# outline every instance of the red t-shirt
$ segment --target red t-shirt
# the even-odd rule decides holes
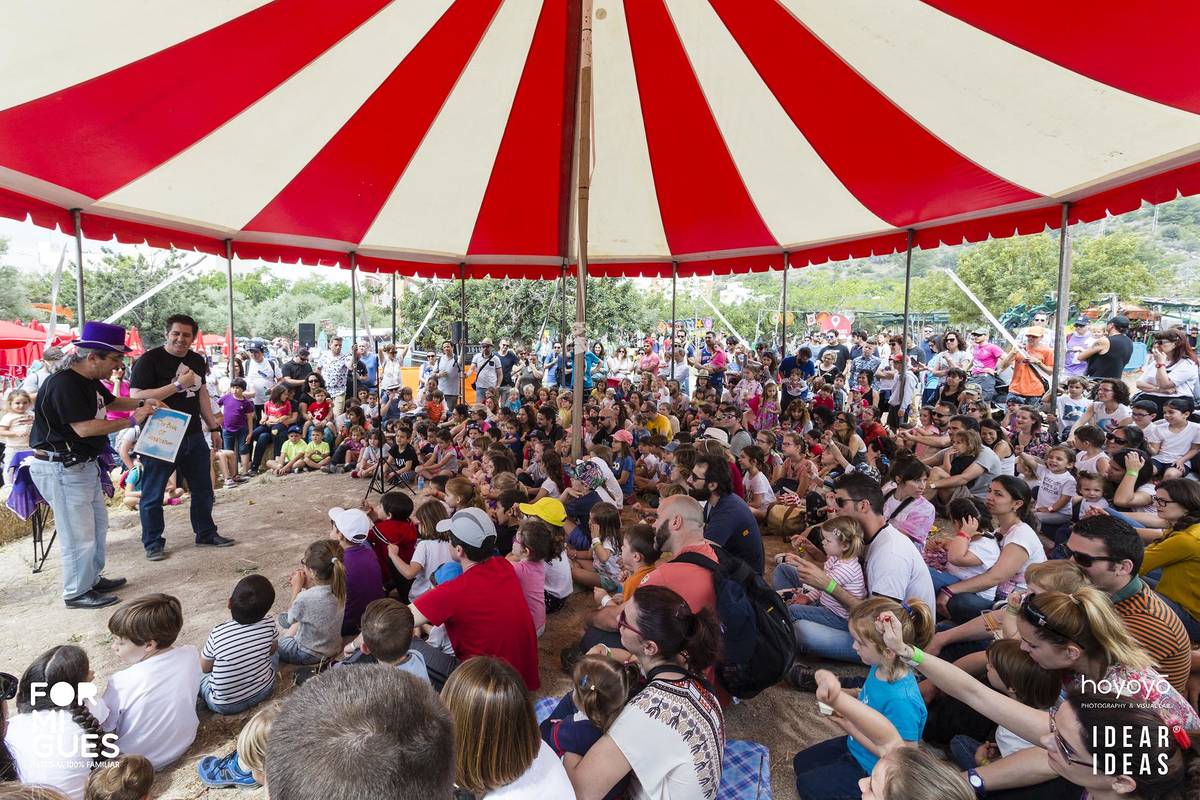
[[[331,405],[328,400],[323,402],[315,402],[308,404],[307,409],[313,421],[325,421],[329,416],[331,409]]]
[[[413,557],[417,540],[417,526],[410,520],[403,521],[388,519],[384,519],[376,523],[376,529],[386,542],[379,541],[376,536],[371,539],[372,547],[380,563],[383,576],[391,575],[391,562],[388,554],[387,543],[398,545],[400,558],[409,563]]]
[[[463,661],[475,656],[486,655],[506,660],[519,672],[530,690],[537,690],[540,686],[536,631],[521,585],[512,564],[505,558],[493,557],[463,572],[461,576],[430,590],[413,602],[417,608],[433,625],[444,624],[457,658]]]

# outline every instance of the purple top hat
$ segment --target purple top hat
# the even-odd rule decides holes
[[[83,325],[80,337],[72,342],[77,347],[120,353],[130,352],[131,348],[125,346],[126,330],[123,326],[101,322],[87,321]]]

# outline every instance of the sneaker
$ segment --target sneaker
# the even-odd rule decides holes
[[[801,664],[794,664],[789,670],[787,677],[789,683],[795,688],[801,691],[815,693],[817,686],[815,678],[815,670]]]
[[[239,474],[233,478],[233,481],[238,484],[244,483],[250,481],[250,476],[243,474]]]
[[[236,750],[224,757],[210,756],[203,757],[197,766],[198,775],[203,783],[210,787],[217,788],[240,787],[252,787],[258,785],[250,772],[242,769],[239,764]]]
[[[333,474],[335,470],[332,465],[327,465],[321,468],[322,473]]]
[[[224,482],[224,488],[228,489],[233,488],[237,485],[236,481],[232,479],[226,479]]]
[[[215,533],[206,538],[196,540],[195,545],[199,546],[224,547],[231,546],[235,543],[233,539],[227,538]]]
[[[149,548],[146,551],[146,559],[150,561],[163,561],[166,557],[164,547],[160,545]]]
[[[352,478],[358,478],[360,473],[356,470],[351,470],[350,474]]]

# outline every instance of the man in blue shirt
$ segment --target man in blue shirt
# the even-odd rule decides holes
[[[687,481],[688,492],[695,499],[705,503],[705,538],[746,562],[760,574],[764,571],[765,558],[761,532],[750,508],[742,498],[733,493],[731,475],[728,462],[723,457],[707,454],[698,458]]]
[[[367,341],[363,341],[358,344],[358,360],[366,369],[367,373],[365,382],[361,383],[359,388],[363,388],[372,389],[376,388],[378,373],[378,358]]]

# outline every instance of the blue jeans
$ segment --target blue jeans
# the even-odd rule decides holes
[[[63,573],[63,597],[69,601],[91,590],[104,571],[108,515],[97,461],[86,461],[66,468],[62,463],[30,459],[29,470],[33,482],[54,513],[54,522],[60,544]]]
[[[951,585],[960,581],[961,579],[949,573],[930,567],[929,571],[933,583],[935,594],[945,587]]]
[[[315,665],[324,660],[323,656],[302,646],[295,637],[283,636],[278,639],[278,646],[277,655],[281,662],[300,665]]]
[[[190,519],[196,542],[200,542],[217,534],[217,527],[212,517],[214,498],[211,476],[211,452],[201,432],[197,431],[184,437],[174,463],[150,457],[143,457],[144,472],[139,512],[142,530],[142,545],[147,549],[165,546],[163,508],[163,495],[172,472],[176,472],[180,481],[186,481],[190,495]]]
[[[957,594],[950,598],[947,605],[951,618],[956,625],[964,623],[979,616],[983,611],[991,609],[995,600],[988,600],[974,593],[968,594]]]
[[[950,744],[950,751],[952,759],[959,769],[965,771],[977,767],[975,754],[982,742],[969,736],[960,734],[952,737]]]
[[[1178,603],[1165,595],[1159,593],[1159,596],[1167,606],[1171,608],[1179,618],[1183,624],[1188,634],[1190,641],[1195,642],[1200,641],[1200,623],[1195,619]]]
[[[853,641],[848,629],[848,621],[839,616],[831,610],[822,606],[804,605],[790,605],[789,610],[792,617],[799,651],[822,658],[852,663],[862,663],[853,648]]]
[[[269,698],[273,691],[277,682],[279,661],[279,652],[272,654],[272,677],[270,682],[259,692],[244,700],[234,703],[223,704],[214,702],[212,698],[212,673],[203,674],[200,688],[200,695],[209,709],[215,713],[226,715],[231,715],[243,712]]]
[[[793,760],[798,797],[804,800],[817,797],[823,800],[860,800],[862,793],[857,782],[868,775],[848,750],[848,736],[842,736],[819,743],[797,753]]]
[[[783,563],[776,565],[771,580],[774,589],[778,590],[798,588],[802,586],[802,582],[799,578],[798,573],[795,567],[789,564]]]

